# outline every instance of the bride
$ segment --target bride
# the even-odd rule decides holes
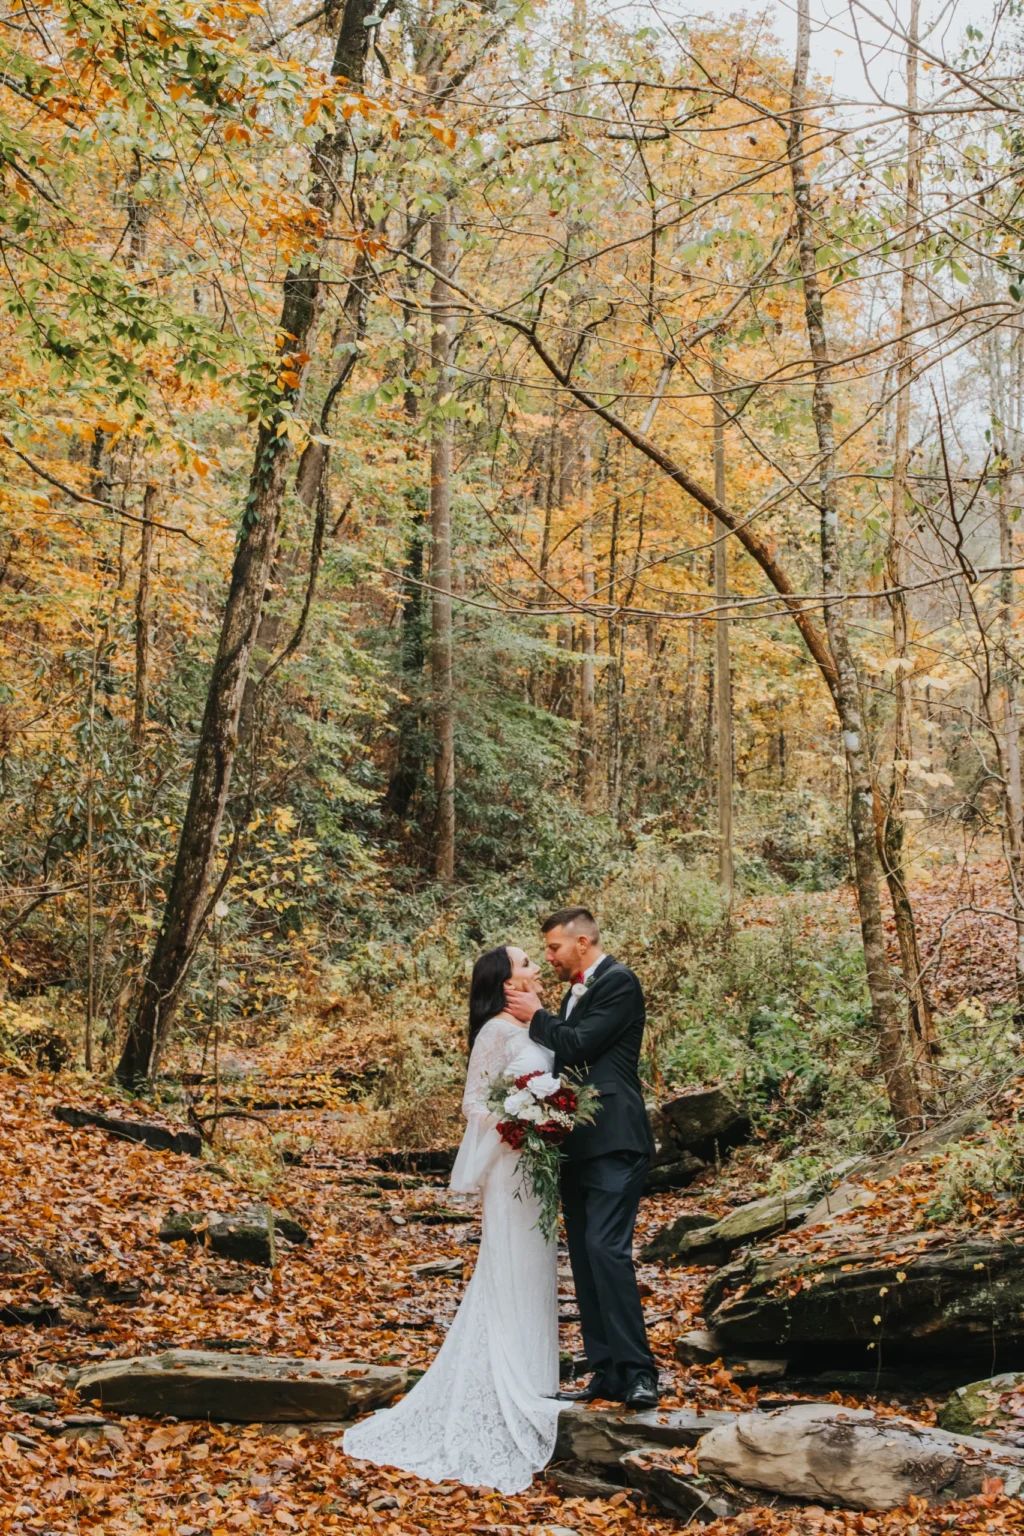
[[[462,1108],[468,1124],[451,1176],[452,1191],[482,1193],[482,1237],[475,1270],[448,1335],[428,1371],[398,1405],[367,1418],[345,1432],[344,1449],[352,1457],[405,1470],[434,1482],[453,1480],[510,1494],[524,1490],[551,1458],[556,1436],[558,1409],[557,1250],[538,1230],[538,1201],[518,1184],[517,1154],[500,1140],[486,1102],[489,1083],[498,1073],[552,1070],[553,1053],[529,1039],[526,1029],[505,1011],[504,984],[539,993],[539,969],[521,949],[511,946],[492,949],[479,958],[473,970],[469,1012],[469,1062]]]

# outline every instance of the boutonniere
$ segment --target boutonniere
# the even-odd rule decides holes
[[[584,996],[588,989],[588,984],[581,982],[575,982],[571,989],[571,996],[578,999]]]

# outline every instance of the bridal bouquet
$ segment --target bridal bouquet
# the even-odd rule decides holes
[[[519,1153],[518,1164],[522,1182],[540,1203],[539,1227],[547,1240],[553,1240],[557,1230],[559,1203],[559,1170],[563,1157],[559,1146],[577,1125],[594,1121],[601,1098],[596,1090],[588,1085],[574,1086],[562,1078],[537,1070],[516,1077],[507,1072],[490,1083],[487,1107],[498,1116],[497,1132],[502,1141]]]

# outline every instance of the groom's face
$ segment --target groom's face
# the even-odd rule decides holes
[[[592,948],[584,935],[573,934],[572,930],[560,926],[552,929],[546,934],[546,959],[561,981],[568,981],[590,962],[583,961],[582,950]]]

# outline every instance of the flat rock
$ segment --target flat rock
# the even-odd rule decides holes
[[[409,1273],[421,1278],[450,1276],[455,1277],[461,1277],[464,1269],[464,1260],[460,1258],[451,1258],[431,1261],[411,1266]]]
[[[367,1160],[372,1166],[396,1172],[431,1175],[446,1175],[453,1169],[458,1147],[436,1149],[399,1151],[391,1151],[371,1156]]]
[[[64,1320],[61,1308],[53,1304],[38,1302],[28,1302],[0,1306],[0,1323],[12,1326],[29,1326],[42,1327],[57,1326]]]
[[[202,1137],[195,1132],[147,1122],[127,1120],[97,1111],[91,1111],[73,1106],[56,1106],[53,1111],[55,1119],[74,1128],[90,1127],[100,1129],[117,1138],[143,1144],[154,1150],[166,1151],[198,1157],[202,1149]]]
[[[670,1160],[650,1167],[645,1184],[645,1192],[652,1193],[687,1188],[708,1165],[690,1152],[678,1153]]]
[[[624,1482],[615,1478],[607,1466],[596,1467],[577,1462],[567,1462],[550,1466],[545,1475],[563,1498],[608,1499],[623,1493]]]
[[[722,1084],[688,1090],[660,1102],[659,1109],[673,1143],[681,1150],[691,1151],[704,1158],[713,1158],[746,1140],[750,1132],[750,1118],[737,1105],[729,1088]]]
[[[557,1461],[573,1460],[603,1466],[615,1466],[625,1452],[654,1445],[670,1448],[693,1447],[713,1426],[731,1421],[736,1415],[719,1411],[702,1413],[689,1409],[657,1410],[635,1413],[617,1409],[593,1409],[581,1404],[568,1406],[560,1412],[557,1437],[552,1460]]]
[[[674,1352],[677,1360],[683,1365],[704,1365],[711,1364],[722,1358],[725,1353],[725,1346],[717,1334],[709,1330],[693,1330],[681,1336],[676,1342]]]
[[[8,1406],[15,1411],[20,1413],[41,1414],[56,1412],[56,1402],[51,1396],[44,1394],[28,1394],[8,1399]]]
[[[746,1509],[781,1502],[755,1494],[727,1480],[694,1472],[688,1464],[674,1458],[670,1452],[649,1447],[624,1454],[620,1464],[630,1486],[636,1489],[665,1514],[690,1524],[708,1524],[717,1519],[736,1516]]]
[[[683,1335],[676,1342],[674,1352],[677,1360],[683,1365],[706,1365],[721,1360],[723,1367],[733,1373],[745,1385],[761,1385],[779,1381],[787,1375],[789,1362],[784,1358],[748,1358],[729,1355],[721,1338],[714,1332],[707,1330],[696,1330]]]
[[[743,1414],[709,1432],[697,1448],[700,1473],[790,1497],[862,1510],[885,1511],[903,1506],[912,1495],[934,1505],[979,1494],[986,1479],[1000,1477],[1005,1491],[1013,1497],[1024,1487],[1024,1453],[1007,1448],[997,1451],[990,1442],[960,1437],[907,1420],[879,1417],[865,1409],[848,1409],[831,1404],[803,1403],[769,1412]]]
[[[259,1207],[232,1214],[209,1212],[190,1212],[170,1213],[164,1218],[159,1233],[160,1241],[208,1242],[213,1251],[223,1257],[270,1266],[276,1262],[276,1243],[279,1236],[292,1243],[299,1244],[308,1241],[308,1232],[287,1213],[272,1211],[273,1227],[272,1231],[267,1207]]]
[[[970,1109],[942,1123],[915,1134],[899,1147],[878,1157],[856,1160],[847,1169],[847,1176],[836,1186],[824,1194],[813,1204],[806,1217],[807,1226],[827,1225],[844,1211],[873,1197],[873,1192],[865,1188],[864,1180],[869,1178],[873,1184],[892,1176],[907,1164],[940,1151],[981,1129],[986,1123],[983,1115],[977,1109]]]
[[[460,1209],[441,1207],[405,1211],[403,1222],[420,1223],[427,1226],[458,1225],[467,1225],[479,1222],[479,1215]]]
[[[787,1255],[762,1260],[754,1253],[720,1271],[710,1282],[704,1297],[704,1315],[731,1355],[780,1354],[821,1361],[823,1344],[833,1349],[833,1363],[864,1369],[876,1364],[878,1348],[884,1363],[990,1359],[994,1341],[1007,1355],[1024,1349],[1024,1233],[1002,1239],[969,1239],[921,1250],[913,1240],[887,1241],[883,1250],[856,1249],[825,1258]]]
[[[403,1369],[371,1365],[352,1360],[313,1360],[172,1349],[163,1355],[106,1361],[83,1370],[76,1383],[79,1396],[112,1411],[145,1415],[168,1414],[179,1418],[250,1423],[342,1421],[387,1404],[407,1389],[407,1376]]]
[[[658,1232],[640,1256],[647,1261],[655,1259],[670,1266],[691,1265],[720,1265],[736,1250],[786,1231],[804,1221],[818,1187],[815,1183],[806,1183],[783,1194],[771,1195],[739,1207],[710,1225],[694,1228],[685,1215]]]
[[[1024,1436],[1024,1373],[1011,1372],[973,1382],[955,1389],[939,1415],[939,1424],[946,1431],[964,1434],[978,1433],[983,1434]]]
[[[682,1238],[690,1234],[715,1225],[721,1219],[709,1212],[689,1211],[684,1213],[667,1226],[662,1228],[645,1246],[640,1254],[641,1262],[673,1262],[678,1245]]]

